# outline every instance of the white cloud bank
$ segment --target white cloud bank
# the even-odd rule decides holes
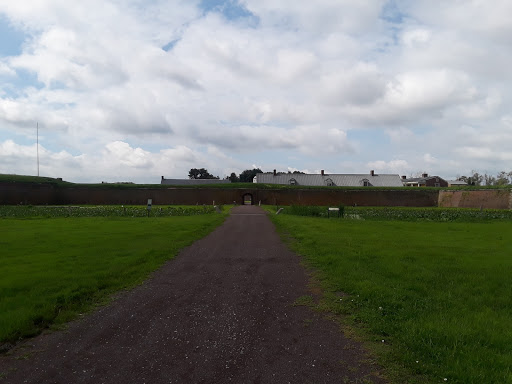
[[[265,169],[329,169],[333,172],[367,172],[369,166],[379,171],[409,174],[424,171],[450,177],[476,169],[492,172],[510,169],[509,149],[512,138],[510,119],[512,42],[511,1],[441,3],[434,7],[431,1],[356,1],[323,0],[312,3],[280,0],[240,0],[206,12],[197,1],[93,0],[78,4],[57,0],[36,0],[29,2],[0,2],[0,13],[26,36],[19,55],[0,57],[0,173],[35,174],[34,128],[37,120],[46,133],[41,140],[41,174],[76,181],[118,181],[159,182],[160,176],[185,177],[191,167],[205,167],[222,177],[258,164]]]

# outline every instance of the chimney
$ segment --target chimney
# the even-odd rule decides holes
[[[324,170],[321,170],[321,175],[324,176]]]
[[[428,174],[427,173],[423,173],[422,176],[424,178],[428,177]]]
[[[276,176],[277,175],[276,170],[275,168],[273,171],[273,175]]]
[[[161,180],[164,180],[164,176],[161,176]]]
[[[370,173],[371,176],[375,176],[374,171],[375,170],[371,170]]]
[[[406,180],[407,178],[404,174],[402,177],[403,180]]]

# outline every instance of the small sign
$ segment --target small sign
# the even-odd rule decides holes
[[[328,210],[328,217],[330,217],[332,211],[333,214],[337,214],[338,218],[339,217],[341,216],[340,211],[340,209],[336,207],[329,207]]]
[[[151,210],[152,206],[152,199],[148,199],[147,206],[148,211]]]

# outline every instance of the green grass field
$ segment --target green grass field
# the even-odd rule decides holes
[[[0,277],[0,342],[13,341],[39,333],[42,329],[68,321],[95,304],[104,300],[113,292],[140,283],[150,273],[177,254],[179,250],[210,232],[224,220],[225,214],[206,214],[201,215],[177,217],[123,218],[81,217],[40,219],[0,219]]]
[[[388,372],[393,383],[512,383],[512,255],[512,223],[508,221],[464,222],[444,222],[329,219],[286,215],[272,216],[278,229],[291,238],[290,243],[293,249],[304,256],[307,264],[316,272],[316,278],[323,289],[323,298],[313,307],[340,315],[341,322],[369,343]],[[302,303],[314,303],[306,297],[301,299]]]

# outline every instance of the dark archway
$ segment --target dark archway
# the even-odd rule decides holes
[[[243,195],[242,202],[243,205],[254,205],[254,199],[252,194],[248,193],[247,193]]]

